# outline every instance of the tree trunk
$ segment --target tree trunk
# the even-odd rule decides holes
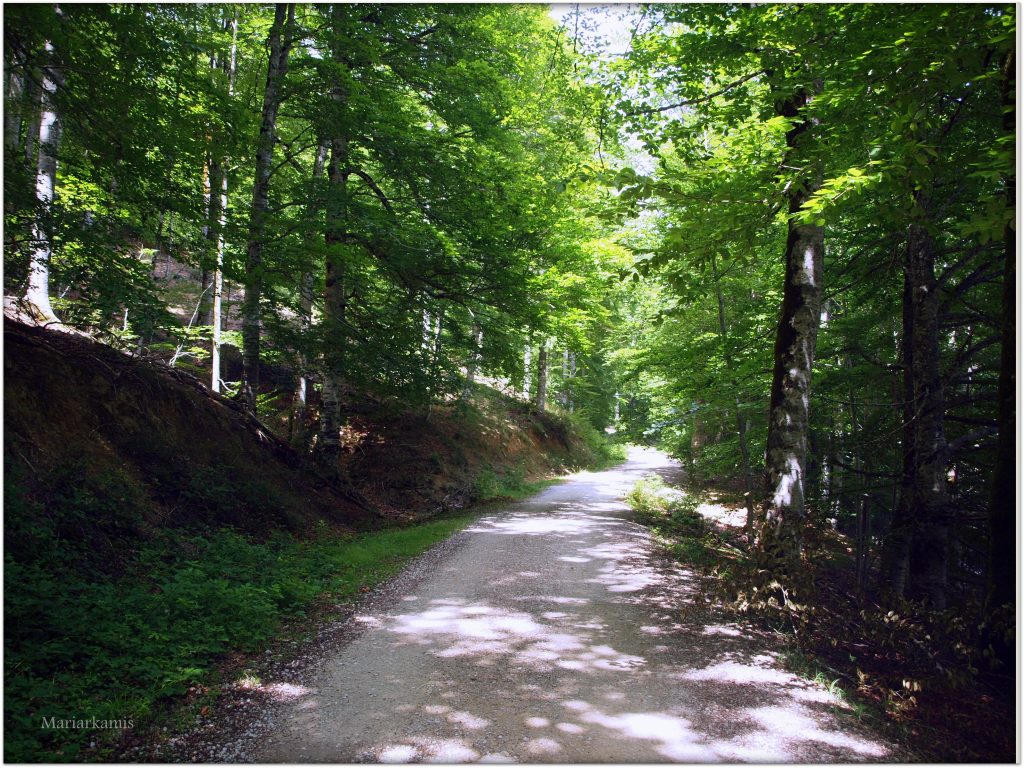
[[[208,244],[213,242],[216,217],[215,202],[216,197],[213,193],[213,179],[212,156],[208,151],[202,169],[203,207],[206,218],[200,230],[204,241]],[[201,261],[200,289],[203,299],[200,306],[199,324],[203,326],[211,326],[213,322],[212,307],[213,273],[209,253],[205,248]],[[210,138],[208,134],[206,142],[210,143]]]
[[[442,331],[446,312],[443,306],[438,313],[434,316],[435,325],[433,330],[431,368],[432,378],[436,383],[438,374],[442,349]]]
[[[569,401],[568,394],[568,383],[569,353],[568,349],[563,349],[561,365],[561,390],[559,396],[559,400],[563,408],[567,410]]]
[[[538,383],[535,403],[537,410],[543,412],[546,408],[546,401],[548,378],[548,358],[547,341],[543,340],[539,347],[537,363],[538,371]]]
[[[288,57],[292,42],[292,28],[294,24],[294,4],[278,3],[269,35],[270,51],[264,92],[260,130],[257,146],[245,276],[245,295],[242,308],[242,347],[243,369],[241,386],[242,402],[255,412],[259,381],[260,334],[261,330],[260,300],[262,293],[262,265],[266,220],[269,209],[269,186],[277,113],[282,99],[281,88],[287,73]]]
[[[308,403],[308,390],[309,360],[304,352],[299,352],[297,362],[298,371],[293,402],[291,441],[296,448],[307,448],[308,437],[306,429],[306,423]],[[300,322],[304,339],[308,337],[312,328],[312,314],[314,291],[314,277],[312,271],[304,271],[300,277]],[[312,181],[317,182],[322,178],[330,145],[325,139],[319,143],[312,172]],[[311,200],[308,210],[309,227],[312,227],[319,207],[314,196]]]
[[[59,76],[53,65],[54,50],[51,42],[45,42],[44,49],[48,59],[42,73],[41,98],[37,135],[38,139],[38,156],[36,164],[36,198],[38,209],[33,225],[34,250],[30,262],[29,279],[25,299],[29,311],[39,322],[48,323],[60,323],[52,308],[49,295],[49,270],[52,248],[52,235],[57,163],[57,156],[61,139],[61,124],[54,98],[60,83]]]
[[[914,345],[912,341],[914,317],[912,296],[913,290],[909,271],[904,269],[904,281],[902,307],[903,324],[901,358],[903,370],[902,403],[902,468],[898,501],[893,510],[893,518],[885,544],[883,572],[888,576],[888,591],[897,598],[904,598],[909,581],[910,565],[910,552],[915,524],[912,500],[914,480],[913,468],[916,464],[916,449],[915,412],[912,371],[914,367]]]
[[[576,377],[576,355],[574,351],[570,351],[569,377],[568,394],[568,402],[569,412],[573,413],[575,409],[575,400],[573,388],[573,383]]]
[[[25,124],[25,141],[23,147],[26,165],[30,168],[35,167],[38,159],[37,146],[39,135],[38,128],[42,102],[40,90],[39,78],[33,76],[29,69],[29,76],[25,88],[25,97],[26,113],[24,117]]]
[[[343,388],[345,368],[345,318],[347,306],[346,274],[343,254],[340,247],[344,240],[344,218],[346,209],[347,175],[344,170],[347,164],[348,144],[347,137],[332,138],[328,175],[330,190],[326,209],[327,221],[325,240],[328,247],[325,278],[324,321],[327,342],[324,354],[323,395],[318,453],[320,459],[326,468],[336,471],[340,450],[341,406],[340,396]]]
[[[13,158],[21,149],[22,114],[24,91],[24,82],[21,74],[15,71],[9,71],[5,91],[4,126],[4,145],[9,158]]]
[[[223,279],[223,269],[228,200],[228,160],[225,156],[224,160],[211,163],[211,183],[214,179],[220,183],[212,186],[220,189],[220,199],[217,208],[218,219],[216,228],[215,257],[216,261],[213,282],[213,319],[211,366],[211,389],[215,392],[221,392],[221,373],[220,354],[222,327]],[[237,15],[233,15],[230,22],[232,33],[232,39],[228,61],[228,100],[234,96],[236,66],[237,31],[238,27]]]
[[[800,554],[805,513],[805,469],[812,373],[821,311],[823,272],[823,228],[794,218],[821,183],[820,168],[803,150],[813,138],[814,120],[801,117],[801,111],[810,104],[811,96],[804,90],[778,104],[778,113],[795,121],[786,136],[788,166],[810,163],[813,167],[805,179],[794,179],[787,195],[790,216],[785,256],[785,281],[782,307],[776,335],[766,451],[766,503],[762,548],[768,559],[783,563],[795,560]]]
[[[693,410],[693,423],[690,442],[690,451],[688,475],[688,481],[695,485],[699,485],[701,481],[701,472],[700,461],[703,448],[707,441],[704,422],[701,412],[704,402],[698,399]]]
[[[348,189],[349,141],[346,131],[335,128],[337,132],[330,140],[330,153],[328,165],[328,192],[325,211],[326,215],[325,243],[327,247],[325,278],[324,311],[323,393],[321,411],[321,420],[316,453],[318,463],[331,474],[340,473],[340,430],[342,425],[341,398],[344,382],[346,358],[346,341],[345,320],[347,308],[346,265],[343,245],[346,239],[346,218],[348,207]],[[335,5],[331,9],[334,24],[332,50],[332,56],[337,66],[343,66],[342,53],[341,6]],[[347,95],[339,80],[335,80],[331,90],[331,97],[338,114],[346,107]]]
[[[712,252],[711,257],[712,272],[715,284],[718,312],[719,332],[723,350],[723,357],[729,370],[735,408],[734,412],[746,492],[753,498],[754,486],[754,480],[750,460],[750,455],[747,434],[747,423],[741,409],[737,383],[734,375],[734,364],[731,345],[729,341],[725,311],[725,303],[720,281],[716,256]],[[753,520],[747,520],[747,529],[752,530]]]
[[[483,331],[477,318],[474,316],[473,321],[472,334],[473,350],[467,363],[466,379],[462,395],[462,400],[467,401],[470,399],[475,382],[477,370],[480,362],[481,354],[482,337]]]
[[[212,240],[214,228],[213,224],[216,220],[215,197],[212,193],[212,173],[211,160],[209,153],[202,167],[202,179],[204,208],[207,218],[201,228],[202,238],[208,242]],[[201,264],[200,286],[201,294],[199,306],[199,325],[206,326],[212,325],[212,274],[208,257],[208,253],[204,252]]]
[[[525,346],[523,355],[524,363],[523,392],[524,398],[528,401],[530,400],[531,384],[531,359],[532,349],[528,340]]]
[[[913,331],[910,337],[913,348],[913,366],[907,373],[912,377],[915,447],[911,503],[913,508],[911,517],[915,522],[911,552],[911,572],[926,597],[936,610],[944,610],[946,602],[947,555],[949,524],[949,502],[946,473],[946,443],[944,431],[944,396],[939,357],[939,297],[934,273],[935,243],[925,220],[911,225],[907,253],[907,273],[911,288]],[[919,194],[919,205],[926,209],[927,201]]]
[[[903,469],[900,500],[887,543],[891,593],[901,598],[912,589],[938,610],[945,609],[950,509],[946,473],[947,450],[944,429],[944,396],[939,357],[939,295],[934,270],[936,245],[930,230],[929,201],[923,193],[916,193],[917,219],[909,226],[904,271],[904,350]]]
[[[997,453],[989,511],[990,525],[990,549],[987,604],[991,609],[1006,604],[1014,605],[1016,598],[1016,570],[1015,485],[1016,477],[1015,414],[1016,316],[1015,295],[1016,281],[1015,258],[1016,235],[1012,215],[1015,210],[1015,174],[1006,178],[1007,205],[1011,216],[1004,229],[1004,264],[1001,327],[1001,352],[998,397],[998,432]],[[1015,128],[1015,79],[1014,56],[1011,51],[1003,65],[1003,130],[1011,136]],[[1006,658],[1013,659],[1012,648]]]

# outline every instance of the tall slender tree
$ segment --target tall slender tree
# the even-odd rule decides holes
[[[263,290],[262,272],[266,233],[266,220],[270,209],[269,192],[277,116],[283,97],[283,85],[287,74],[289,53],[294,41],[295,5],[291,3],[278,3],[275,7],[275,17],[269,33],[269,54],[258,143],[255,155],[255,166],[244,284],[245,295],[242,307],[242,346],[243,368],[241,390],[243,402],[254,412],[259,386],[259,367],[261,320],[260,303]]]

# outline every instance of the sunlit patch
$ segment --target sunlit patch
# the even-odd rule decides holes
[[[707,635],[720,635],[732,637],[738,637],[742,634],[740,630],[734,626],[722,625],[707,625],[702,629],[702,634]]]
[[[404,763],[412,761],[417,755],[417,751],[415,747],[408,745],[395,745],[384,748],[377,755],[377,761],[381,763]]]
[[[629,670],[636,669],[646,664],[646,660],[638,656],[631,656],[621,655],[611,659],[603,658],[593,662],[596,668],[613,671],[622,670]]]
[[[512,764],[516,762],[512,757],[504,753],[490,753],[480,758],[479,763],[486,764]]]
[[[534,660],[544,662],[556,661],[559,657],[558,653],[537,648],[533,648],[520,652],[516,657],[525,660]]]
[[[798,701],[825,704],[838,707],[844,709],[850,709],[847,704],[826,690],[815,686],[810,686],[800,689],[792,689],[786,692],[789,697]]]
[[[567,709],[578,712],[584,712],[590,709],[591,707],[587,702],[576,700],[571,700],[563,702],[563,706]]]
[[[456,711],[458,712],[452,712],[447,715],[447,720],[450,722],[471,730],[478,730],[486,727],[489,723],[489,721],[466,712]]]
[[[555,516],[541,517],[530,515],[512,515],[503,519],[489,521],[485,524],[478,524],[466,530],[470,532],[506,535],[537,535],[574,534],[586,531],[593,527],[593,523],[584,516]]]
[[[703,743],[703,738],[693,730],[688,720],[663,713],[623,713],[614,715],[605,713],[582,701],[573,700],[562,703],[566,708],[574,711],[582,722],[601,726],[629,738],[653,742],[652,747],[661,755],[676,762],[703,762],[720,761],[720,757],[713,748]]]
[[[260,678],[251,673],[245,673],[236,684],[239,689],[263,694],[275,701],[282,702],[293,701],[312,693],[311,689],[304,686],[286,682],[270,683],[263,683]]]
[[[390,744],[376,749],[373,754],[377,763],[406,763],[411,762],[444,763],[460,763],[476,761],[480,758],[480,754],[461,739],[446,739],[411,737],[407,741],[412,743]]]
[[[746,517],[747,513],[745,507],[728,508],[721,504],[703,503],[697,507],[697,512],[707,519],[720,524],[735,528],[743,528],[746,524]]]
[[[582,557],[570,556],[561,556],[556,559],[561,561],[573,563],[586,563],[591,561],[591,559]]]
[[[586,732],[585,728],[576,724],[562,722],[555,725],[555,728],[563,732],[571,734],[580,734]]]
[[[450,707],[441,705],[428,705],[424,707],[424,710],[427,714],[440,715],[444,714],[450,711]]]
[[[550,611],[542,614],[543,618],[551,620],[555,620],[569,617],[569,614],[562,612]]]
[[[525,746],[526,751],[530,754],[535,756],[555,754],[562,750],[561,744],[549,738],[539,738],[528,741]]]
[[[309,688],[299,685],[288,683],[271,683],[263,686],[263,690],[271,696],[275,701],[288,701],[296,699],[305,695],[311,692]]]
[[[549,726],[550,722],[547,718],[534,716],[536,717],[530,717],[525,720],[526,725],[532,728],[541,728]]]
[[[680,679],[695,681],[710,681],[743,684],[761,684],[768,683],[780,685],[793,684],[801,684],[799,678],[782,670],[744,664],[731,661],[727,661],[698,670],[693,670],[680,675]]]
[[[837,731],[823,730],[816,720],[802,713],[797,709],[776,706],[745,710],[752,719],[774,734],[797,740],[821,742],[844,750],[850,750],[858,754],[874,757],[881,757],[887,752],[881,745]]]

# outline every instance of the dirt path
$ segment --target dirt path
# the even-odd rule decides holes
[[[479,520],[353,618],[363,628],[339,650],[305,672],[263,682],[261,689],[277,702],[256,717],[263,725],[208,757],[263,762],[736,762],[820,762],[894,759],[889,746],[835,714],[836,701],[823,689],[780,668],[768,641],[691,609],[697,583],[694,575],[658,557],[646,530],[628,521],[621,497],[643,474],[674,471],[665,454],[637,448],[625,465],[600,473],[582,473],[532,498]]]

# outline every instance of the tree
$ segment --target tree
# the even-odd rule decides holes
[[[241,389],[243,400],[252,411],[256,409],[256,394],[259,388],[260,325],[260,302],[262,291],[262,253],[265,246],[266,221],[269,211],[269,187],[274,146],[277,115],[283,97],[282,88],[287,73],[289,52],[293,43],[295,15],[295,4],[278,3],[275,7],[275,18],[269,34],[269,55],[259,136],[255,157],[255,167],[245,275],[245,297],[242,309],[243,321],[243,371]]]
[[[33,228],[34,250],[30,261],[28,285],[24,296],[29,310],[38,320],[47,323],[60,322],[51,307],[49,289],[50,262],[53,245],[54,200],[56,192],[57,158],[60,147],[62,127],[56,103],[56,95],[60,80],[56,65],[54,46],[47,40],[43,45],[46,57],[41,70],[41,105],[38,111],[36,190],[37,211]],[[61,15],[58,7],[55,12],[57,16]]]

